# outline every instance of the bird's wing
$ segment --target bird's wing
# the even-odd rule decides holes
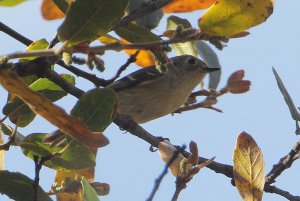
[[[117,92],[121,91],[121,90],[129,88],[134,86],[142,82],[148,81],[154,79],[156,79],[162,76],[163,74],[157,70],[155,66],[153,66],[149,67],[143,68],[128,75],[116,81],[109,85],[107,86]]]

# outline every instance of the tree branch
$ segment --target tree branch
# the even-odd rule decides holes
[[[289,154],[281,158],[279,162],[273,166],[272,170],[270,171],[266,177],[266,183],[272,184],[273,183],[274,183],[276,178],[285,170],[291,167],[291,166],[295,160],[299,159],[300,155],[300,139],[293,147]]]

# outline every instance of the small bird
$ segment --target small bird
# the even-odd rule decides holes
[[[141,124],[166,115],[172,113],[186,102],[192,91],[203,79],[208,72],[219,70],[219,68],[209,68],[202,60],[190,55],[182,55],[170,59],[170,63],[164,67],[164,72],[160,72],[155,66],[147,67],[134,72],[108,86],[116,92],[118,96],[118,113],[130,115],[136,123]]]
[[[115,91],[118,96],[118,114],[125,114],[131,116],[136,123],[141,124],[166,115],[172,113],[186,102],[192,91],[203,79],[208,72],[219,70],[219,68],[209,68],[202,60],[190,55],[184,55],[171,58],[167,64],[163,66],[163,72],[161,72],[154,66],[143,68],[128,75],[118,80],[107,86],[109,88]],[[44,140],[44,143],[57,144],[61,140],[65,138],[62,136],[60,131],[56,131],[47,135]]]

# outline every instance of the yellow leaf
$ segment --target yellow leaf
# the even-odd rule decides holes
[[[41,11],[42,15],[45,20],[53,20],[63,18],[65,16],[64,14],[56,5],[52,0],[43,0],[42,2]]]
[[[93,182],[94,180],[94,173],[95,169],[93,168],[88,168],[86,169],[79,170],[73,171],[66,171],[60,170],[56,171],[55,182],[56,184],[60,184],[66,179],[74,180],[78,180],[80,181],[83,175],[89,182]],[[82,189],[78,191],[80,192],[74,193],[75,192],[69,193],[58,193],[57,196],[57,200],[62,201],[84,201],[83,198],[83,194]]]
[[[49,44],[46,39],[41,39],[36,41],[35,41],[30,44],[26,49],[26,52],[28,52],[32,51],[45,49],[47,48]],[[37,57],[25,57],[21,59],[18,61],[22,62],[35,59]]]
[[[99,147],[107,145],[109,142],[105,136],[100,133],[96,133],[89,131],[87,127],[80,121],[76,118],[69,115],[63,110],[55,105],[47,99],[38,93],[33,91],[26,86],[19,76],[13,72],[9,69],[0,68],[0,84],[8,91],[13,94],[17,96],[29,105],[32,110],[46,119],[51,123],[56,126],[66,134],[78,140],[89,147]]]
[[[106,34],[102,36],[97,39],[102,43],[108,45],[106,44],[110,44],[115,43],[119,41],[118,39],[108,34]]]
[[[217,0],[203,16],[198,21],[200,29],[207,34],[216,36],[229,37],[244,31],[265,21],[273,12],[274,0]]]
[[[191,12],[193,11],[207,8],[217,0],[173,0],[172,2],[167,5],[163,8],[164,13],[170,13],[187,12]]]
[[[260,149],[254,140],[250,135],[244,132],[238,136],[234,152],[233,159],[234,164],[233,169],[234,180],[237,188],[240,194],[244,201],[261,201],[264,187],[265,179],[264,170],[265,166],[262,154]]]

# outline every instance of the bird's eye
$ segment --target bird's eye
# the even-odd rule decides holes
[[[194,65],[196,62],[197,61],[193,58],[188,58],[187,60],[188,64]]]

